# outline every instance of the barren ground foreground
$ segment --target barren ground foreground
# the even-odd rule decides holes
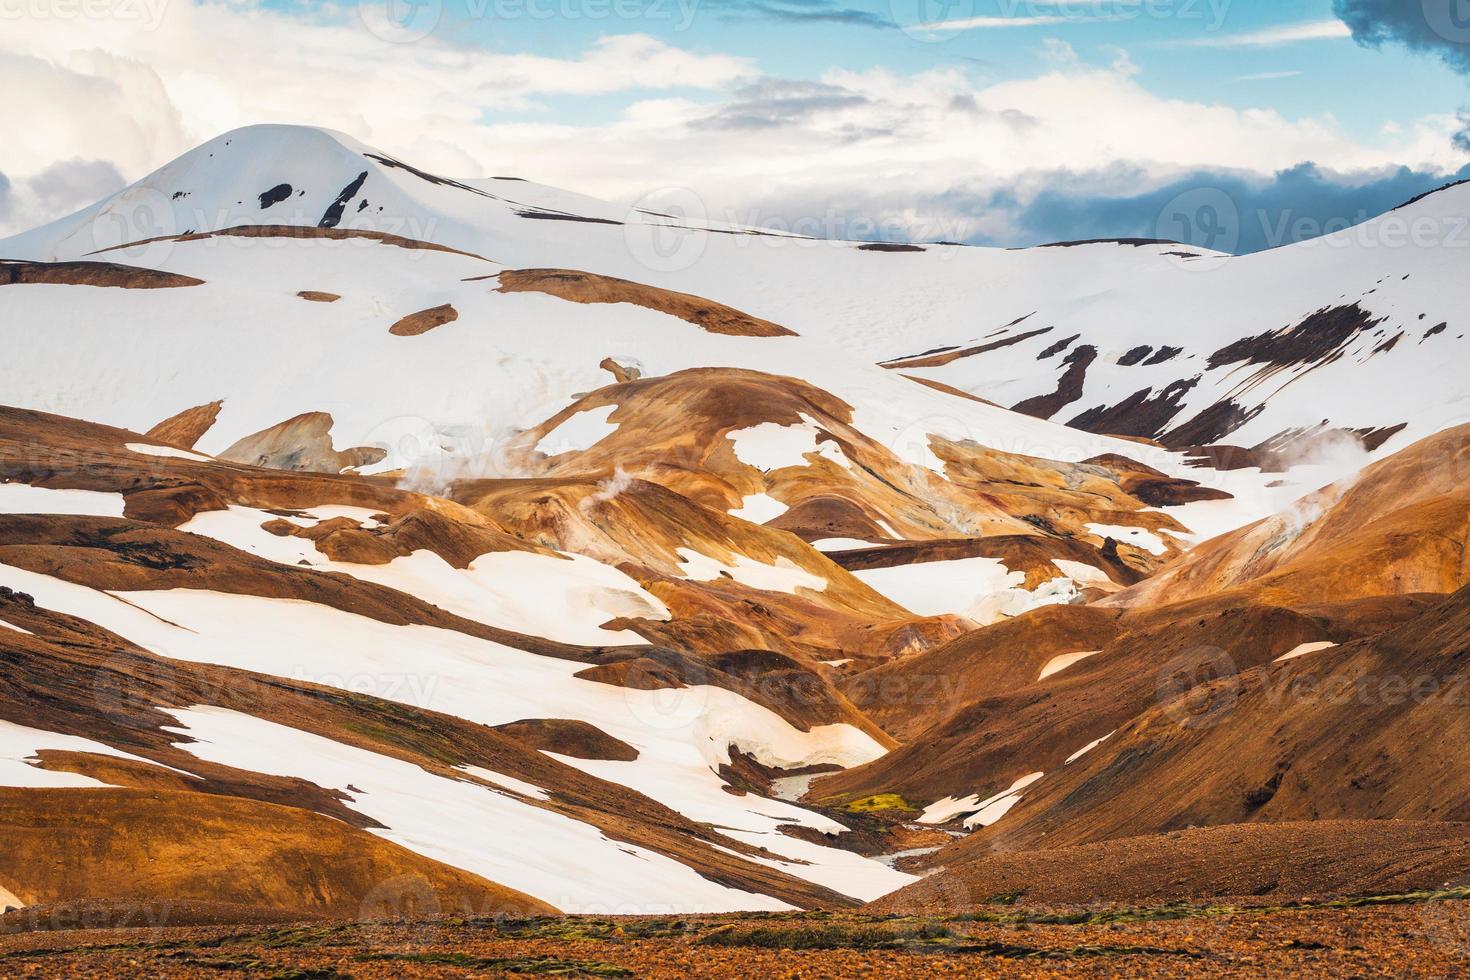
[[[1250,900],[1139,906],[1012,907],[999,895],[991,908],[960,916],[927,918],[813,912],[679,917],[578,917],[508,920],[451,918],[414,923],[290,923],[274,925],[33,931],[0,936],[0,977],[266,977],[289,978],[524,975],[602,977],[638,977],[1219,976],[1461,976],[1470,969],[1470,888],[1343,899],[1255,905]],[[80,924],[99,910],[32,910],[31,915],[71,915]],[[152,910],[131,909],[139,922]]]

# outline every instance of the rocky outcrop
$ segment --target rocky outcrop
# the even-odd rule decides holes
[[[738,336],[763,337],[794,336],[794,332],[780,325],[754,317],[726,305],[696,296],[606,276],[583,272],[557,269],[504,270],[498,277],[498,292],[540,292],[578,303],[628,303],[678,317],[711,333]]]
[[[190,450],[213,426],[223,406],[222,399],[186,409],[152,427],[146,434],[149,438]]]

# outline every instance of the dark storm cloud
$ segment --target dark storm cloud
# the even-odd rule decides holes
[[[1453,69],[1463,74],[1470,74],[1470,3],[1464,0],[1334,0],[1334,12],[1351,30],[1355,40],[1366,46],[1379,47],[1386,43],[1400,43],[1412,49],[1438,55]]]
[[[1403,168],[1381,174],[1337,176],[1309,162],[1280,172],[1266,182],[1236,173],[1199,172],[1143,194],[1122,196],[1098,191],[1099,183],[1115,181],[1118,175],[1057,175],[1048,187],[1023,205],[1008,195],[976,201],[972,214],[992,210],[1012,211],[1016,240],[987,244],[1025,245],[1102,238],[1165,238],[1226,251],[1248,253],[1313,238],[1362,223],[1446,183],[1446,176]],[[1470,177],[1469,165],[1457,177]]]
[[[1355,40],[1362,45],[1377,48],[1389,43],[1400,43],[1409,49],[1437,56],[1450,68],[1461,75],[1470,76],[1470,0],[1334,0],[1334,11],[1349,27]],[[1461,112],[1461,128],[1452,139],[1457,148],[1470,153],[1470,116]]]

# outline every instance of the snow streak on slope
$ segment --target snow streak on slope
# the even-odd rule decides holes
[[[374,832],[421,854],[516,888],[572,913],[679,912],[786,909],[785,903],[712,883],[685,866],[646,849],[607,840],[594,828],[472,782],[448,779],[428,773],[420,767],[226,709],[197,707],[175,711],[180,731],[196,740],[179,746],[202,759],[262,773],[301,778],[345,793],[352,807],[385,825]]]
[[[573,677],[584,665],[523,652],[455,632],[428,627],[393,626],[306,602],[197,591],[133,592],[116,596],[1,565],[5,580],[35,596],[40,605],[90,620],[164,657],[250,670],[369,694],[494,726],[524,719],[551,718],[582,720],[639,750],[637,760],[623,763],[562,760],[635,790],[691,818],[758,841],[773,853],[802,858],[790,872],[866,901],[912,881],[912,877],[839,849],[810,847],[779,832],[783,824],[803,826],[829,835],[846,830],[827,818],[780,801],[755,796],[731,797],[717,771],[734,747],[778,769],[828,764],[851,766],[876,758],[884,751],[870,736],[848,725],[827,725],[803,733],[769,710],[716,686],[642,692]],[[629,883],[595,895],[578,892],[575,900],[625,906],[639,901]],[[470,841],[455,845],[493,856],[499,844]],[[557,904],[558,896],[527,889],[536,896]]]
[[[40,730],[0,720],[0,786],[50,788],[107,786],[99,780],[75,772],[51,771],[34,764],[38,761],[37,753],[45,751],[89,753],[153,765],[152,761],[113,748],[105,744],[88,739]]]
[[[328,560],[308,539],[276,536],[261,528],[273,516],[257,509],[238,507],[199,514],[181,529],[211,537],[246,551],[285,564],[306,564],[325,570],[341,572],[423,598],[446,610],[479,622],[530,635],[584,645],[641,644],[645,641],[633,632],[601,630],[601,624],[618,617],[669,618],[666,606],[623,573],[579,554],[557,557],[524,552],[496,552],[479,556],[465,569],[455,569],[436,554],[422,550],[380,566]],[[344,508],[315,508],[310,515],[317,522],[341,516],[370,517],[370,511],[343,515]]]

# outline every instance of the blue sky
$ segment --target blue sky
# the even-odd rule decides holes
[[[1335,19],[1332,0],[1163,0],[1152,8],[1103,5],[1119,18],[1112,21],[1080,15],[1087,3],[1060,4],[1079,14],[1066,23],[934,32],[938,40],[922,41],[901,28],[919,23],[921,7],[938,17],[946,6],[937,0],[757,3],[725,0],[628,0],[617,8],[643,14],[632,18],[614,15],[613,0],[602,6],[592,0],[585,10],[574,0],[445,0],[440,38],[505,52],[531,50],[555,56],[571,56],[604,33],[630,31],[652,34],[676,45],[755,58],[764,73],[792,78],[817,78],[831,67],[858,70],[881,67],[908,74],[948,64],[990,80],[1025,77],[1037,70],[1044,38],[1065,40],[1083,56],[1106,57],[1114,48],[1126,49],[1150,89],[1164,96],[1227,104],[1243,109],[1267,107],[1292,116],[1334,114],[1351,133],[1370,137],[1387,124],[1434,112],[1453,112],[1466,100],[1463,81],[1442,63],[1399,47],[1368,49],[1347,38],[1290,43],[1205,47],[1198,43]],[[1020,24],[1056,5],[1018,0],[949,0],[954,16],[1007,16]],[[588,122],[618,103],[573,99],[556,102],[549,113],[559,119]],[[581,11],[577,17],[544,16],[561,10]],[[793,12],[797,17],[773,14],[772,9]],[[864,26],[863,19],[892,26]]]
[[[1470,101],[1470,0],[336,0],[95,0],[112,14],[67,18],[41,13],[6,21],[0,36],[0,81],[17,91],[46,91],[48,99],[0,102],[0,232],[25,228],[91,202],[221,132],[250,123],[296,123],[337,129],[425,167],[462,178],[511,173],[626,204],[689,195],[714,217],[823,235],[1021,245],[1074,237],[1155,237],[1176,198],[1223,193],[1240,220],[1229,247],[1254,251],[1371,214],[1470,171],[1470,129],[1458,114]]]

